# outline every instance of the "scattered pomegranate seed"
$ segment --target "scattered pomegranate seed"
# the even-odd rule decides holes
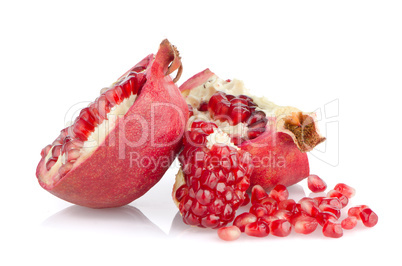
[[[296,202],[292,199],[289,199],[281,201],[278,203],[278,209],[281,209],[286,210],[291,212],[295,212],[294,211],[296,207]]]
[[[353,207],[349,208],[348,212],[348,216],[353,216],[357,218],[359,220],[361,220],[360,215],[361,209],[369,207],[366,205],[360,205]]]
[[[352,216],[348,216],[348,217],[343,220],[342,219],[341,225],[343,229],[349,230],[354,228],[357,224],[358,219],[356,217]]]
[[[316,219],[312,217],[308,216],[300,216],[296,221],[294,226],[295,230],[296,233],[303,234],[310,234],[315,231],[318,225],[318,223]]]
[[[271,190],[269,196],[276,200],[278,202],[288,199],[289,193],[286,187],[287,186],[281,185],[283,184],[278,184]]]
[[[372,227],[376,225],[378,221],[378,217],[376,213],[373,212],[370,208],[366,207],[366,208],[361,209],[360,213],[360,217],[363,223],[366,227]]]
[[[322,206],[328,205],[338,209],[341,209],[343,206],[341,202],[338,198],[334,197],[332,198],[323,198],[320,203],[320,205],[324,205]]]
[[[339,220],[338,219],[332,212],[321,212],[315,217],[318,223],[322,226],[324,226],[325,223],[330,220],[335,221]]]
[[[338,191],[344,195],[349,198],[353,197],[355,194],[355,189],[343,183],[338,183],[334,188],[334,190]]]
[[[307,177],[308,187],[313,193],[324,192],[327,187],[326,183],[319,177],[316,175],[311,175]]]
[[[272,215],[265,215],[260,217],[259,216],[258,221],[261,221],[268,225],[273,221],[280,219],[276,216]]]
[[[269,226],[265,223],[261,221],[256,221],[256,222],[246,225],[245,229],[245,233],[250,236],[259,237],[264,237],[269,235],[270,229],[269,231]]]
[[[320,210],[317,203],[313,198],[305,197],[300,200],[299,203],[302,211],[306,212],[308,215],[313,217],[317,216],[318,213],[320,213]]]
[[[289,221],[282,219],[278,219],[280,220],[275,220],[270,223],[269,226],[271,234],[280,237],[284,237],[288,236],[291,232],[291,225]]]
[[[327,197],[334,197],[339,199],[342,205],[342,208],[347,206],[348,202],[348,197],[347,197],[343,194],[340,192],[336,190],[331,190],[327,193]]]
[[[241,233],[240,229],[236,226],[230,226],[226,227],[223,227],[218,229],[217,232],[220,239],[227,241],[231,241],[236,240],[240,237]]]
[[[324,235],[324,236],[334,238],[339,238],[343,236],[343,231],[342,227],[340,223],[334,222],[332,220],[328,220],[323,227],[322,231]]]
[[[257,221],[257,216],[253,215],[255,214],[245,212],[241,214],[236,217],[233,223],[233,225],[237,226],[240,230],[242,232],[244,232],[246,225]]]

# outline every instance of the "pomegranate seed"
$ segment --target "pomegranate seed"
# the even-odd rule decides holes
[[[295,231],[296,233],[305,234],[309,234],[315,231],[318,225],[318,223],[316,219],[312,217],[306,216],[301,216],[297,218],[294,224]]]
[[[324,226],[325,223],[330,220],[337,221],[338,219],[338,217],[334,214],[331,212],[321,212],[315,217],[318,223],[322,226]]]
[[[270,212],[267,207],[260,203],[257,203],[253,205],[249,208],[251,209],[248,211],[258,217],[260,217],[266,215],[270,215]]]
[[[250,236],[259,237],[264,237],[269,235],[269,226],[265,223],[261,221],[257,221],[246,225],[245,229],[245,233]]]
[[[344,195],[349,198],[353,197],[355,194],[355,189],[343,183],[338,183],[334,188],[334,190],[338,191]]]
[[[272,215],[264,215],[260,217],[259,216],[258,221],[261,221],[267,224],[268,225],[273,221],[280,219],[276,216]]]
[[[331,190],[327,193],[327,197],[334,197],[339,199],[342,205],[342,208],[346,207],[348,203],[348,197],[347,197],[340,192],[335,190]]]
[[[291,224],[286,220],[281,219],[279,220],[275,220],[270,223],[269,226],[271,234],[280,237],[284,237],[288,236],[291,232]]]
[[[375,213],[369,208],[367,207],[360,210],[360,217],[363,223],[366,227],[372,227],[376,225],[378,221],[378,217],[376,213]]]
[[[259,203],[264,199],[268,197],[268,195],[264,189],[259,185],[254,185],[251,192],[251,202],[252,204]]]
[[[361,221],[360,214],[361,209],[369,207],[366,205],[359,205],[354,207],[349,208],[348,212],[348,216],[352,216],[356,217],[359,221],[360,219]]]
[[[281,209],[277,211],[274,213],[274,217],[275,216],[279,219],[283,219],[288,220],[292,219],[293,215],[294,215],[293,212],[287,210]]]
[[[257,217],[254,214],[245,212],[241,214],[236,217],[233,223],[233,225],[237,226],[240,230],[242,232],[244,232],[246,225],[257,221]]]
[[[292,199],[289,199],[281,201],[278,203],[278,209],[281,209],[286,210],[291,212],[295,212],[294,211],[296,207],[296,202]]]
[[[219,228],[217,232],[220,239],[227,241],[231,241],[236,240],[240,237],[241,233],[240,229],[236,226],[227,226],[229,227],[225,227]]]
[[[331,206],[335,208],[341,209],[343,206],[340,200],[339,199],[334,197],[335,198],[323,198],[320,203],[320,205],[325,205],[323,206],[327,205]]]
[[[301,210],[305,212],[310,216],[314,217],[317,216],[318,213],[320,213],[320,209],[318,207],[317,203],[313,198],[305,197],[306,198],[302,198],[299,202]]]
[[[311,175],[307,177],[308,187],[313,193],[324,192],[327,187],[326,183],[319,177],[316,175]]]
[[[348,216],[348,217],[343,220],[342,219],[341,225],[343,229],[349,230],[354,228],[357,224],[357,218],[353,216]]]
[[[334,238],[339,238],[343,236],[343,230],[341,224],[332,221],[332,220],[328,220],[323,227],[322,231],[324,235],[324,236]]]
[[[271,197],[277,201],[278,202],[288,199],[289,193],[286,187],[287,186],[281,185],[283,184],[278,184],[272,189],[269,195]]]
[[[325,204],[321,204],[319,207],[319,209],[323,212],[330,212],[332,213],[339,219],[341,215],[341,210],[337,208],[330,205]]]

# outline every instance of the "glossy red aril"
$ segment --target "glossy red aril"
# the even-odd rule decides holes
[[[324,235],[324,236],[334,238],[339,238],[343,236],[343,230],[341,224],[332,220],[328,220],[324,225],[322,231]]]
[[[305,197],[306,198],[302,198],[299,202],[301,210],[308,214],[310,216],[315,217],[319,212],[320,214],[320,210],[317,203],[313,198]]]
[[[312,217],[308,216],[299,216],[294,223],[294,228],[296,233],[305,234],[310,234],[315,231],[318,225],[318,223],[316,219]]]
[[[334,214],[331,212],[321,212],[315,217],[318,223],[322,226],[324,226],[325,223],[330,220],[337,221],[339,217],[338,217]]]
[[[233,223],[233,225],[237,226],[240,230],[242,232],[244,232],[245,228],[246,225],[257,221],[257,218],[254,214],[250,213],[246,213],[248,212],[240,214],[236,217]]]
[[[327,197],[328,197],[332,198],[330,197],[338,198],[342,205],[342,208],[346,207],[348,203],[348,197],[347,197],[343,194],[340,192],[336,190],[331,190],[327,193]]]
[[[245,229],[245,233],[250,236],[257,237],[264,237],[269,235],[270,229],[269,231],[269,226],[265,223],[261,221],[257,221],[246,225]]]
[[[353,216],[357,218],[358,220],[362,219],[360,218],[360,214],[361,210],[368,207],[367,205],[360,205],[353,207],[349,208],[348,212],[348,216]]]
[[[311,175],[307,177],[308,187],[312,192],[316,193],[325,191],[327,187],[326,183],[319,177],[316,175]]]
[[[276,200],[278,202],[288,199],[289,193],[286,187],[287,186],[281,185],[283,184],[278,184],[270,191],[269,196]]]
[[[356,191],[355,190],[354,188],[350,187],[350,186],[343,183],[338,183],[334,188],[334,190],[338,191],[344,195],[348,198],[350,198],[354,196]]]
[[[342,219],[341,225],[343,229],[350,230],[354,228],[357,224],[358,219],[356,217],[352,216],[348,216],[348,217],[343,220]]]
[[[236,226],[230,226],[226,227],[223,227],[218,229],[218,235],[220,239],[227,241],[232,241],[236,240],[240,237],[241,233],[240,229]]]
[[[280,237],[284,237],[288,236],[291,232],[291,225],[289,221],[282,219],[278,219],[280,220],[275,220],[270,223],[269,226],[271,234]]]
[[[264,189],[259,185],[256,185],[252,187],[251,194],[251,204],[260,203],[263,199],[268,198],[268,195]]]
[[[37,167],[36,175],[41,186],[51,193],[71,203],[94,208],[102,208],[123,206],[140,197],[159,181],[171,164],[182,147],[181,141],[188,118],[188,107],[175,84],[181,73],[182,68],[178,50],[165,39],[161,44],[157,54],[148,56],[141,61],[110,86],[101,90],[101,95],[86,107],[82,109],[71,125],[63,129],[55,140],[41,151],[41,159]],[[178,69],[177,77],[173,80],[168,75]]]
[[[294,211],[296,207],[296,203],[295,200],[291,199],[287,199],[287,200],[280,201],[278,204],[278,209],[281,209],[286,210],[291,212],[295,212]]]
[[[372,227],[376,225],[378,221],[378,217],[376,213],[373,212],[370,208],[366,207],[367,208],[362,208],[359,215],[361,220],[366,227]]]

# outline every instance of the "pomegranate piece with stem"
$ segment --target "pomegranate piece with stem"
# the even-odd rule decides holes
[[[303,112],[296,108],[278,106],[263,97],[256,97],[249,92],[241,81],[235,79],[231,80],[225,80],[218,77],[208,69],[195,75],[179,87],[188,104],[192,106],[193,114],[189,120],[190,125],[194,120],[202,120],[215,123],[221,130],[228,134],[232,141],[238,148],[251,154],[255,167],[250,183],[252,187],[257,184],[262,186],[266,190],[270,190],[279,184],[290,186],[309,176],[309,166],[306,152],[311,150],[317,145],[325,140],[318,131],[316,115],[312,113]]]
[[[128,71],[108,88],[102,89],[101,94],[95,101],[81,111],[71,125],[63,129],[55,140],[41,151],[41,159],[37,167],[36,176],[41,186],[51,193],[71,203],[94,208],[116,207],[126,205],[144,194],[159,181],[171,164],[182,147],[181,141],[188,118],[188,107],[175,83],[180,76],[182,67],[178,50],[165,39],[161,44],[156,55],[149,55]],[[178,69],[176,78],[172,80],[169,74]]]

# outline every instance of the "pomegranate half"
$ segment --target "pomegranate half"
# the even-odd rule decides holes
[[[175,83],[180,76],[182,69],[181,60],[177,49],[167,40],[163,40],[156,55],[150,54],[128,71],[108,88],[102,89],[101,94],[94,102],[82,110],[72,125],[64,128],[54,142],[43,149],[36,173],[40,185],[49,192],[60,198],[75,204],[95,208],[102,208],[123,206],[140,197],[159,181],[174,160],[182,145],[182,138],[188,117],[188,107]],[[174,80],[168,75],[177,69],[177,76]]]
[[[318,131],[316,114],[303,112],[294,107],[285,106],[279,106],[263,97],[254,96],[246,89],[242,81],[236,80],[223,80],[208,69],[195,75],[179,87],[189,106],[190,116],[187,129],[189,129],[194,121],[207,121],[215,124],[230,137],[231,141],[241,150],[251,154],[254,167],[254,170],[250,178],[250,188],[257,184],[268,190],[279,184],[290,186],[309,176],[309,167],[308,158],[306,153],[325,140]],[[186,139],[191,141],[191,136],[187,135]]]

